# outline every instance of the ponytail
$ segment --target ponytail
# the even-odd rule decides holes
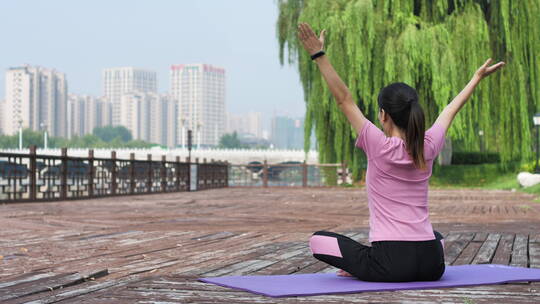
[[[378,103],[380,108],[390,115],[395,125],[405,132],[405,142],[407,151],[410,155],[416,168],[421,170],[425,170],[427,166],[424,157],[425,116],[421,106],[418,101],[419,99],[416,90],[404,83],[393,83],[381,89],[378,98]]]
[[[426,169],[426,165],[424,157],[424,146],[425,124],[425,120],[424,113],[422,109],[417,100],[411,100],[410,103],[410,110],[407,128],[405,134],[406,132],[406,145],[407,149],[411,156],[413,160],[415,167],[422,170]]]

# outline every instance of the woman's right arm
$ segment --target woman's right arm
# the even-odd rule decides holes
[[[504,66],[505,64],[504,62],[500,62],[491,66],[489,66],[492,61],[491,57],[478,69],[473,77],[465,87],[443,110],[435,122],[440,125],[446,130],[449,128],[453,120],[456,115],[466,102],[482,79]]]
[[[326,56],[321,56],[315,59],[320,71],[330,90],[339,108],[345,115],[355,130],[357,134],[359,134],[367,120],[359,108],[354,101],[352,96],[348,88],[337,73],[332,65]],[[323,30],[318,38],[307,23],[299,23],[298,33],[300,41],[307,52],[311,55],[323,50],[324,44],[325,31]]]

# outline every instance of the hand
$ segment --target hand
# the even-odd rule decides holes
[[[338,277],[339,276],[347,277],[351,277],[353,276],[349,273],[341,269],[340,268],[337,272]]]
[[[317,38],[314,32],[311,28],[307,23],[300,23],[298,27],[298,36],[305,50],[311,55],[312,55],[324,49],[325,30],[321,31],[319,38]]]
[[[491,66],[489,66],[493,60],[490,58],[475,72],[475,76],[479,78],[480,80],[486,77],[492,73],[498,70],[504,66],[506,62],[500,62]]]

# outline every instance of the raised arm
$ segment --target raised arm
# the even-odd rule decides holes
[[[505,64],[504,62],[500,62],[491,66],[492,59],[490,58],[476,71],[473,77],[465,87],[443,110],[435,122],[436,123],[444,127],[445,131],[449,128],[453,120],[456,115],[466,102],[482,79],[504,66]]]
[[[363,126],[366,119],[354,101],[349,90],[337,73],[326,56],[323,55],[315,59],[320,71],[337,103],[342,112],[343,112],[357,133],[359,133]],[[324,38],[325,30],[321,31],[319,39],[315,34],[311,28],[307,23],[300,23],[298,30],[298,36],[305,50],[311,55],[313,55],[323,50],[324,44]]]

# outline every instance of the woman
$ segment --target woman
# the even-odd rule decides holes
[[[465,88],[446,106],[430,129],[425,131],[425,119],[415,89],[403,83],[391,84],[380,91],[378,99],[379,109],[378,118],[384,128],[384,133],[368,120],[364,116],[355,103],[349,90],[340,78],[323,52],[324,42],[324,29],[318,38],[307,23],[299,24],[298,34],[302,45],[316,63],[339,107],[358,134],[356,146],[364,150],[368,159],[368,167],[366,180],[370,218],[369,240],[372,246],[364,246],[347,237],[332,232],[318,231],[310,239],[310,248],[315,258],[339,268],[338,275],[353,276],[366,281],[395,282],[438,280],[443,274],[445,268],[442,236],[433,230],[429,217],[427,200],[428,182],[434,160],[443,147],[445,134],[455,116],[473,92],[475,88],[482,79],[502,67],[504,62],[490,66],[490,58],[477,71]]]

